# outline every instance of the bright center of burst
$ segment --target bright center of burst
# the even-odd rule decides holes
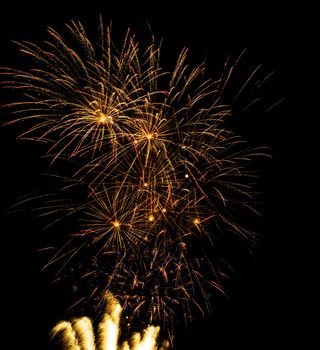
[[[193,221],[195,225],[196,225],[200,224],[200,220],[197,218],[195,219],[193,220],[195,221]]]
[[[114,221],[116,222],[113,222],[113,226],[116,228],[120,227],[120,223],[118,221]]]
[[[101,113],[98,119],[98,122],[102,124],[104,124],[108,123],[113,124],[113,122],[112,117],[108,116],[104,115],[106,114]]]
[[[105,123],[107,119],[105,115],[103,114],[102,113],[99,119],[100,124],[101,123]]]
[[[150,221],[148,222],[153,222],[154,220],[154,216],[152,215],[150,215],[148,219]]]
[[[149,141],[150,140],[153,138],[153,135],[151,134],[147,134],[146,137]]]

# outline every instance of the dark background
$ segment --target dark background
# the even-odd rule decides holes
[[[31,3],[8,3],[1,8],[0,29],[1,66],[14,66],[18,62],[15,49],[10,40],[29,40],[35,42],[45,38],[47,25],[61,30],[64,23],[77,18],[94,33],[99,13],[103,15],[105,22],[113,20],[115,31],[123,34],[128,25],[139,33],[147,32],[146,19],[150,24],[157,38],[164,38],[165,60],[173,61],[184,46],[190,47],[191,62],[197,64],[206,56],[210,73],[221,67],[224,60],[228,54],[238,55],[244,48],[248,48],[247,63],[252,66],[262,63],[267,71],[276,71],[267,95],[270,100],[286,99],[281,105],[271,113],[245,123],[245,133],[254,143],[271,147],[273,159],[262,166],[262,184],[267,204],[264,210],[264,223],[261,229],[264,240],[255,256],[241,268],[237,278],[229,285],[228,298],[220,298],[214,305],[214,313],[205,320],[197,320],[186,330],[179,326],[176,333],[177,343],[176,349],[229,349],[233,348],[258,349],[290,348],[294,345],[307,350],[313,333],[309,321],[313,306],[309,302],[312,293],[310,267],[312,258],[310,239],[311,232],[302,218],[302,212],[305,207],[303,197],[307,184],[301,180],[309,160],[302,149],[310,126],[306,109],[309,88],[305,78],[312,69],[313,46],[312,11],[306,4],[302,7],[284,6],[270,2],[258,2],[254,5],[237,5],[227,3],[196,1],[192,3],[165,2],[131,3],[103,1],[88,1],[82,5],[65,2],[44,2],[38,5]],[[10,344],[7,349],[47,349],[47,332],[63,315],[63,295],[51,285],[49,276],[40,274],[41,260],[36,252],[42,239],[42,233],[34,222],[30,213],[7,215],[6,210],[19,196],[42,188],[35,175],[42,171],[41,150],[33,145],[15,140],[18,130],[2,127],[0,131],[1,183],[1,265],[2,317],[5,321],[1,328],[2,337],[7,338]],[[2,103],[9,97],[2,93],[1,97]]]

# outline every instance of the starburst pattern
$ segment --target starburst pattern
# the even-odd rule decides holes
[[[111,40],[111,27],[105,30],[101,21],[98,41],[90,42],[81,23],[72,22],[67,27],[70,38],[66,39],[50,27],[48,31],[50,39],[41,46],[28,42],[18,43],[19,49],[31,59],[30,70],[2,69],[1,74],[6,77],[2,85],[20,93],[19,101],[8,105],[12,112],[12,118],[7,124],[25,122],[26,129],[19,137],[45,143],[53,164],[58,159],[71,160],[73,170],[73,179],[87,188],[84,204],[68,211],[79,217],[79,226],[73,234],[71,243],[59,250],[49,262],[63,261],[63,267],[84,258],[83,270],[79,268],[79,281],[86,281],[94,286],[91,295],[111,290],[120,301],[132,319],[143,318],[147,324],[162,322],[163,328],[171,330],[176,315],[188,322],[196,310],[203,314],[210,310],[210,295],[213,289],[221,291],[225,273],[213,253],[217,235],[221,232],[231,232],[247,242],[253,240],[253,233],[241,224],[240,216],[246,211],[256,212],[253,204],[254,192],[252,184],[255,177],[250,167],[253,158],[264,155],[264,149],[251,149],[242,138],[227,127],[226,120],[233,115],[232,103],[227,103],[225,92],[237,64],[227,64],[220,78],[216,80],[205,79],[205,64],[190,68],[187,62],[187,49],[183,49],[172,70],[164,70],[160,64],[160,46],[153,40],[147,48],[141,49],[134,35],[128,31],[121,46],[117,47]],[[252,84],[252,95],[263,83],[265,79],[254,81],[259,69],[255,69],[244,82],[233,102]],[[252,98],[244,108],[252,106],[257,100]]]

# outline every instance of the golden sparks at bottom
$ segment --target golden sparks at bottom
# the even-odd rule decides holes
[[[105,311],[95,333],[92,325],[92,321],[87,317],[83,317],[75,319],[70,322],[64,321],[59,322],[51,331],[51,337],[53,341],[59,343],[61,349],[66,350],[165,350],[169,348],[169,342],[165,341],[158,345],[158,338],[160,327],[149,326],[140,333],[134,333],[129,339],[124,341],[121,345],[119,344],[120,326],[120,319],[122,308],[119,302],[111,293],[107,293],[105,297],[106,304]]]

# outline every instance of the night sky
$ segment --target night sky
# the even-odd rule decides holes
[[[38,42],[46,38],[46,27],[51,26],[59,30],[71,19],[78,19],[94,34],[100,12],[106,23],[113,20],[115,34],[121,36],[129,26],[143,38],[144,33],[148,33],[147,20],[156,37],[164,39],[163,61],[173,63],[183,46],[190,47],[191,64],[199,64],[204,57],[208,65],[208,74],[216,77],[227,55],[237,55],[245,48],[249,49],[244,61],[251,67],[262,63],[266,72],[276,71],[266,90],[266,103],[284,99],[280,105],[269,114],[245,119],[239,127],[252,144],[270,147],[273,159],[261,163],[261,190],[265,193],[262,220],[258,225],[263,239],[254,257],[246,257],[241,267],[234,266],[237,275],[227,288],[228,298],[219,297],[213,305],[214,313],[205,320],[195,320],[186,330],[179,325],[176,333],[177,343],[176,350],[201,349],[287,349],[296,344],[304,344],[300,349],[308,349],[309,338],[306,322],[306,291],[310,278],[304,264],[308,246],[306,242],[310,234],[306,225],[300,227],[301,214],[298,199],[304,190],[298,185],[300,168],[306,160],[297,153],[305,127],[299,109],[303,102],[303,96],[299,92],[309,54],[309,39],[312,34],[311,27],[300,25],[301,20],[311,23],[305,9],[280,7],[269,2],[246,6],[215,2],[209,7],[205,1],[195,1],[193,5],[175,5],[171,2],[150,2],[146,5],[131,2],[129,6],[123,2],[93,1],[73,6],[55,2],[43,2],[40,6],[26,1],[23,5],[8,2],[0,11],[1,66],[15,66],[20,63],[14,46],[9,40],[27,40]],[[9,339],[11,349],[48,349],[47,333],[54,324],[64,316],[63,311],[67,297],[62,290],[51,285],[51,274],[39,274],[45,259],[35,251],[46,239],[32,213],[26,209],[23,213],[7,214],[7,208],[23,195],[46,187],[38,175],[46,165],[45,160],[40,160],[43,151],[37,145],[15,140],[20,128],[14,127],[0,127],[1,187],[1,284],[2,318],[6,321],[1,330],[2,337]],[[9,100],[8,93],[1,92],[1,105]],[[301,132],[299,137],[296,128],[298,124]]]

